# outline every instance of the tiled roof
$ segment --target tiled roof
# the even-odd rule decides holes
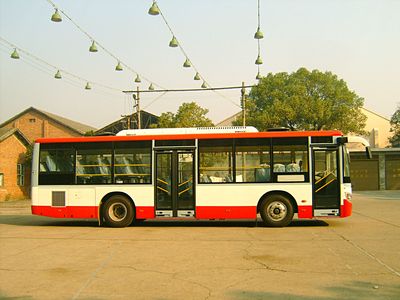
[[[14,134],[16,135],[18,139],[20,139],[22,143],[24,143],[27,147],[29,144],[29,140],[16,128],[0,128],[0,142],[4,141],[6,139]]]
[[[91,126],[74,121],[57,115],[52,113],[47,112],[42,110],[37,110],[52,119],[77,131],[81,133],[82,134],[84,134],[89,131],[96,131],[97,129]]]

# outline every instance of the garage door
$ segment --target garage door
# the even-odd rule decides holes
[[[386,189],[391,190],[400,190],[400,156],[395,156],[387,155],[386,158],[386,163],[385,167],[386,171],[385,177],[386,175]]]
[[[357,160],[351,157],[351,179],[353,190],[357,191],[368,190],[379,190],[379,163],[377,159],[367,160]]]

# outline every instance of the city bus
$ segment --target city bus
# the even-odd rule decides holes
[[[276,130],[259,132],[253,127],[226,127],[159,129],[124,130],[114,136],[104,136],[61,138],[41,138],[35,141],[32,162],[32,214],[58,218],[74,218],[97,219],[100,226],[125,227],[139,221],[154,219],[198,220],[257,219],[259,215],[266,225],[274,227],[288,226],[294,217],[301,219],[309,219],[321,217],[349,217],[352,212],[349,156],[346,147],[347,138],[339,131],[292,131]]]

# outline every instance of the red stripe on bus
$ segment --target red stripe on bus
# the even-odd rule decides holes
[[[308,219],[313,218],[313,208],[310,204],[310,206],[298,206],[298,217],[299,219],[308,218]]]
[[[270,132],[227,133],[181,134],[164,135],[122,136],[106,136],[84,137],[62,138],[40,138],[35,141],[38,143],[67,143],[98,142],[130,141],[160,140],[173,140],[196,139],[220,139],[243,138],[271,138],[278,137],[276,138],[295,137],[322,136],[342,136],[342,132],[335,130],[330,130],[328,131],[292,131]]]
[[[91,218],[98,219],[98,207],[94,206],[75,206],[63,207],[41,206],[31,206],[32,214],[44,216],[59,218],[84,218],[93,219]]]
[[[146,206],[148,207],[143,206],[139,206],[137,207],[136,208],[136,219],[151,219],[155,217],[154,206]]]
[[[63,207],[41,206],[31,206],[32,214],[57,218],[77,218],[98,219],[98,206],[73,206]],[[136,218],[141,219],[149,219],[154,218],[154,207],[150,206],[151,207],[136,207]]]
[[[341,207],[341,217],[348,217],[352,215],[352,204],[349,200],[345,199],[344,198],[344,203]]]
[[[196,218],[199,219],[255,219],[257,215],[257,211],[256,206],[197,206],[196,209]]]

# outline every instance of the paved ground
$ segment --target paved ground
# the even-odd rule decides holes
[[[400,191],[356,193],[353,200],[354,215],[346,219],[328,219],[316,221],[296,221],[288,228],[268,228],[249,222],[145,222],[136,227],[118,229],[100,228],[92,221],[58,220],[30,215],[29,202],[23,201],[0,203],[0,298],[5,299],[222,299],[326,299],[400,299]]]

